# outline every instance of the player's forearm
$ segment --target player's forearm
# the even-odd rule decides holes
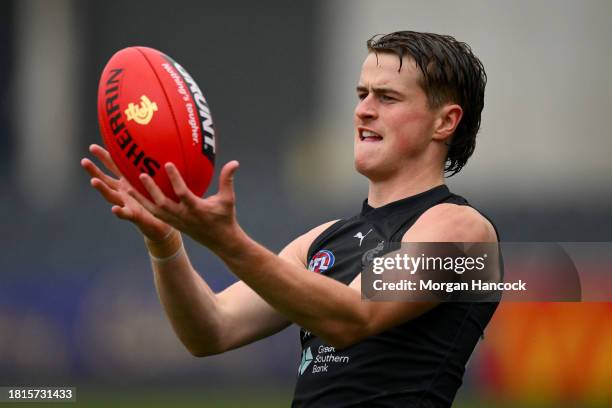
[[[221,341],[221,321],[218,304],[214,293],[192,266],[182,244],[180,234],[176,233],[176,242],[167,242],[162,245],[146,242],[150,252],[155,284],[159,299],[177,335],[189,351],[196,356],[215,354],[223,351]]]
[[[242,233],[227,246],[214,251],[237,276],[253,289],[272,306],[290,320],[315,333],[331,344],[341,346],[351,342],[350,339],[367,334],[369,318],[367,305],[361,299],[359,292],[335,280],[307,271],[277,256]]]

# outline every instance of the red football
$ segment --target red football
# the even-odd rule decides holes
[[[163,166],[169,161],[175,164],[191,191],[201,197],[210,183],[214,170],[215,148],[215,133],[209,107],[199,87],[183,67],[166,55],[154,49],[143,47],[128,47],[117,52],[106,65],[101,76],[98,93],[98,118],[104,142],[118,168],[138,191],[149,196],[138,178],[140,173],[148,173],[167,196],[177,200]]]

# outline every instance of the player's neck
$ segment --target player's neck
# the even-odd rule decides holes
[[[376,181],[370,181],[368,195],[368,204],[373,207],[377,208],[398,200],[418,194],[445,183],[442,172],[421,168],[416,170],[403,172],[392,177]]]

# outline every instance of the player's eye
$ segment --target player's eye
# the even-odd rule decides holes
[[[380,101],[385,102],[390,102],[395,101],[395,98],[392,97],[388,95],[382,94],[379,97]]]
[[[361,101],[365,99],[366,98],[368,94],[366,93],[358,93],[357,95],[359,100]]]

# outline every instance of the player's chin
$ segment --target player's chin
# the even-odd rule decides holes
[[[364,156],[360,156],[356,155],[355,157],[354,164],[356,171],[366,177],[370,178],[379,172],[380,163],[378,163],[371,157]]]

